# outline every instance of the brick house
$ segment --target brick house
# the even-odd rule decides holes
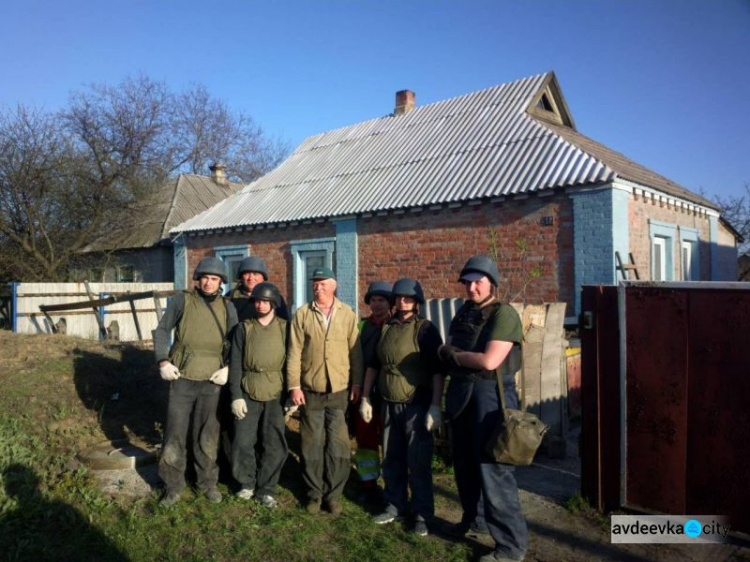
[[[463,296],[456,274],[468,256],[477,253],[495,253],[503,277],[499,293],[507,298],[534,302],[565,301],[570,315],[577,311],[581,284],[616,284],[615,251],[625,258],[632,252],[642,280],[736,280],[736,233],[721,219],[717,205],[578,133],[554,73],[546,73],[417,108],[412,91],[398,91],[393,114],[307,138],[285,162],[238,193],[172,230],[177,237],[175,257],[176,282],[185,285],[198,260],[207,255],[222,256],[229,268],[250,253],[265,258],[272,278],[294,309],[310,298],[306,271],[324,263],[337,271],[340,299],[359,306],[369,282],[380,279],[394,280],[407,274],[420,280],[428,298]]]

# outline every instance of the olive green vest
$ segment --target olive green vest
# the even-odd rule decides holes
[[[243,323],[245,331],[245,341],[243,363],[243,374],[241,385],[244,392],[252,399],[258,401],[268,401],[279,397],[283,388],[283,370],[286,358],[286,346],[287,322],[280,318],[276,317],[268,326],[261,325],[257,319],[247,320]]]
[[[219,297],[210,302],[205,301],[196,290],[191,292],[185,291],[185,307],[175,334],[175,342],[170,353],[170,361],[178,367],[183,378],[191,380],[208,380],[215,371],[221,368],[223,339],[216,321],[207,306],[212,308],[225,335],[227,324],[226,318],[227,314],[226,304],[223,297]]]
[[[383,326],[380,338],[377,347],[377,355],[381,365],[381,369],[379,377],[379,390],[385,400],[392,402],[404,403],[410,401],[419,386],[431,387],[431,374],[421,359],[418,343],[418,333],[423,320],[419,319],[405,324],[389,323]]]

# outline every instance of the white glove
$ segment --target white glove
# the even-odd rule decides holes
[[[241,420],[244,418],[247,412],[247,406],[245,401],[243,398],[239,398],[232,401],[231,406],[231,410],[236,419]]]
[[[373,409],[369,399],[370,398],[362,397],[361,402],[359,410],[362,418],[365,423],[369,423],[372,419],[373,415]]]
[[[160,374],[162,379],[166,381],[172,381],[176,380],[180,377],[180,373],[178,368],[170,362],[165,363],[167,364],[160,366]]]
[[[289,420],[294,413],[299,409],[299,405],[294,404],[290,397],[288,398],[284,406],[285,420]]]
[[[216,371],[210,376],[209,380],[215,384],[221,386],[226,385],[228,378],[228,366],[226,366]]]
[[[440,407],[435,405],[431,405],[426,415],[426,419],[425,424],[427,430],[431,431],[439,428],[441,424],[442,418]]]

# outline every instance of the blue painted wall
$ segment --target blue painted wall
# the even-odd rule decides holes
[[[187,251],[183,237],[180,236],[174,240],[174,249],[173,253],[174,259],[174,288],[178,290],[186,289],[188,285],[187,270]]]
[[[719,268],[719,224],[718,217],[709,216],[709,227],[710,245],[711,273],[710,280],[717,280],[721,279]]]
[[[629,226],[628,213],[630,194],[626,191],[607,187],[600,190],[571,193],[573,203],[574,247],[575,313],[580,314],[580,291],[582,285],[609,285],[617,283],[614,252],[619,251],[623,261],[627,260],[629,248]]]
[[[358,246],[357,223],[356,218],[333,221],[336,228],[336,270],[338,286],[338,298],[350,306],[356,311],[358,299]]]

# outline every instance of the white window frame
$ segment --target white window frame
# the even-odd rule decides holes
[[[696,281],[700,280],[699,240],[699,231],[694,228],[679,226],[680,240],[680,252],[681,274],[681,279],[685,281]]]
[[[674,257],[675,247],[675,241],[677,237],[677,226],[673,224],[659,221],[649,220],[649,231],[651,244],[650,268],[652,281],[671,281],[675,280],[675,261]],[[655,270],[656,266],[655,252],[661,252],[661,264],[659,273]]]
[[[654,281],[667,281],[667,245],[668,239],[660,236],[656,236],[652,238],[651,253],[651,279]],[[657,272],[657,260],[660,266]],[[661,256],[659,260],[656,259],[657,256]]]

